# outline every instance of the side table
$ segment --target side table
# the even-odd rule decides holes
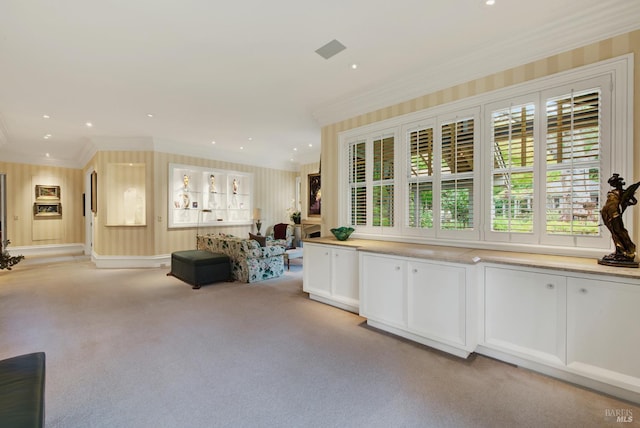
[[[298,247],[298,248],[289,249],[285,251],[284,256],[284,260],[287,264],[287,268],[289,271],[290,267],[290,260],[293,259],[298,258],[302,258],[303,256],[303,248]]]

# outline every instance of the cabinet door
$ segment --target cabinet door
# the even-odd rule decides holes
[[[373,320],[382,322],[391,326],[404,328],[406,325],[404,316],[405,312],[404,306],[405,298],[404,274],[406,262],[395,258],[366,254],[362,254],[361,263],[360,309],[363,316]]]
[[[640,386],[640,286],[636,285],[574,278],[568,278],[567,299],[568,310],[567,319],[567,360],[570,367],[587,370],[596,373],[600,372],[591,368],[598,368],[633,377],[636,387]]]
[[[416,333],[429,338],[443,340],[463,345],[465,344],[466,299],[466,277],[464,268],[445,265],[421,262],[409,262],[408,267],[408,308],[408,327]]]
[[[331,273],[332,293],[334,297],[345,299],[356,304],[359,299],[358,270],[358,262],[356,250],[351,249],[345,249],[333,248],[331,255],[332,262]]]
[[[566,353],[566,277],[548,274],[487,267],[485,273],[485,343],[512,352],[523,354],[528,357],[557,364],[564,364]]]
[[[303,250],[304,263],[303,290],[306,292],[317,294],[324,296],[330,296],[331,292],[331,268],[330,247],[315,244],[305,243]]]

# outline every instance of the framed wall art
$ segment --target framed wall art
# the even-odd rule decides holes
[[[308,177],[309,195],[308,216],[321,216],[321,176],[318,172],[317,174],[309,174]]]
[[[60,201],[60,186],[52,185],[35,185],[35,196],[36,200],[40,201],[44,200],[49,201]]]
[[[34,205],[34,218],[55,218],[62,217],[62,212],[61,203],[51,202],[52,203],[36,202]]]

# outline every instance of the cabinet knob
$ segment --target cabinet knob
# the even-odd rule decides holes
[[[546,288],[550,289],[554,289],[555,288],[554,284],[550,283],[548,283],[547,285],[546,283]]]
[[[400,270],[400,266],[396,266],[395,269],[396,271]]]
[[[585,288],[580,288],[579,292],[582,294],[587,294],[587,289]]]
[[[413,271],[413,273],[417,273],[418,272],[417,268],[414,268]]]
[[[324,254],[328,256],[329,253],[328,252],[324,252],[326,253]]]

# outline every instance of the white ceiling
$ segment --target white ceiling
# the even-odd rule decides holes
[[[0,0],[0,160],[81,167],[95,150],[147,148],[285,169],[297,169],[299,164],[319,161],[321,126],[370,110],[621,33],[640,28],[640,0],[499,0],[490,8],[481,0],[397,0],[389,2],[364,0],[310,2],[297,0],[246,1],[178,0]],[[348,48],[327,61],[314,51],[335,38]]]

